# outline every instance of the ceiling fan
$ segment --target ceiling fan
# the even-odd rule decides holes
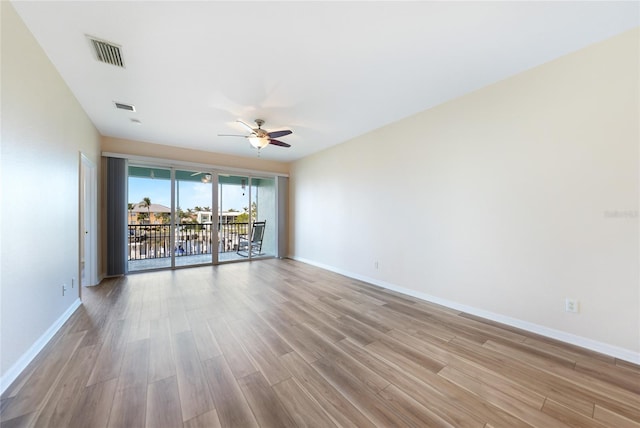
[[[292,134],[292,130],[285,130],[269,132],[261,127],[265,122],[263,119],[255,119],[255,122],[258,128],[253,128],[248,124],[241,120],[237,120],[237,122],[244,126],[250,134],[248,135],[238,135],[220,134],[217,136],[230,136],[247,138],[252,146],[258,150],[263,148],[270,144],[283,147],[291,147],[290,144],[274,139]]]
[[[200,179],[202,183],[210,183],[212,179],[212,175],[209,173],[207,173],[200,171],[190,174],[192,175],[189,176],[194,177],[203,174],[204,174]]]

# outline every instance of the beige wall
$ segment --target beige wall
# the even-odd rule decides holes
[[[103,152],[109,152],[139,156],[159,158],[177,161],[188,162],[233,168],[246,169],[283,174],[289,174],[289,164],[284,162],[273,161],[260,158],[249,158],[217,153],[187,149],[169,146],[136,141],[126,140],[109,137],[103,137],[101,147]]]
[[[2,123],[0,156],[1,160],[1,176],[0,321],[1,372],[3,388],[39,345],[43,345],[51,331],[78,303],[79,251],[79,184],[80,152],[84,153],[99,169],[99,135],[74,97],[9,2],[1,1],[1,101]],[[62,284],[66,284],[70,290],[62,297]],[[75,277],[75,288],[71,289],[71,279]]]
[[[392,288],[640,362],[640,311],[638,229],[639,57],[639,33],[636,29],[342,144],[291,165],[291,209],[290,252],[293,257]],[[566,296],[581,301],[578,315],[563,311]]]

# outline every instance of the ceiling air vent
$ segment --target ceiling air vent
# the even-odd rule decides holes
[[[134,112],[136,111],[134,106],[132,105],[116,102],[114,102],[116,108],[120,109]]]
[[[97,59],[102,62],[124,68],[124,65],[122,57],[121,50],[120,46],[88,36],[90,41]]]

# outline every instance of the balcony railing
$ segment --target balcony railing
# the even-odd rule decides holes
[[[128,260],[141,260],[145,259],[170,257],[172,252],[178,257],[182,256],[212,254],[213,224],[208,224],[181,224],[176,227],[175,234],[175,245],[171,249],[171,229],[169,224],[148,225],[128,224]],[[248,235],[249,223],[223,223],[218,225],[218,252],[221,253],[237,251],[240,236]]]

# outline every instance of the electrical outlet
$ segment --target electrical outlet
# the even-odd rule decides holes
[[[579,311],[579,303],[578,301],[574,299],[566,298],[565,301],[565,311],[567,312],[578,313]]]

